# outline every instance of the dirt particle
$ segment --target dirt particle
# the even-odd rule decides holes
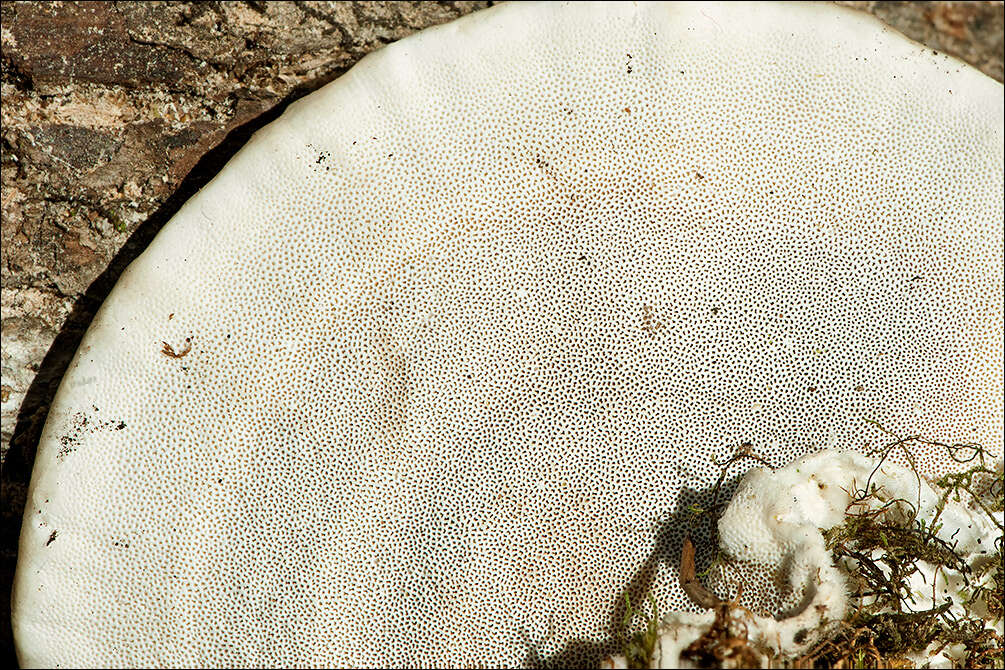
[[[59,440],[61,447],[57,455],[57,461],[62,461],[71,453],[77,449],[77,440],[74,436],[64,435],[59,438]]]
[[[178,353],[169,343],[162,341],[162,345],[161,353],[170,358],[182,358],[190,352],[192,348],[191,337],[187,337],[185,340],[185,344],[182,350]]]

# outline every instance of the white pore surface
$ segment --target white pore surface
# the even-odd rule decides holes
[[[649,577],[662,612],[688,607],[674,568],[681,529],[658,530],[686,496],[709,489],[720,470],[712,462],[745,441],[776,465],[833,443],[860,450],[887,440],[865,417],[902,434],[1003,444],[1002,87],[973,69],[907,40],[864,15],[824,5],[505,5],[409,38],[367,58],[339,80],[299,102],[252,140],[164,229],[123,276],[93,323],[56,396],[39,450],[23,527],[12,622],[24,665],[517,665],[539,658],[587,659],[591,642],[604,641],[620,593],[661,546],[672,548]],[[946,467],[935,451],[921,459],[927,471]]]
[[[727,560],[758,563],[765,573],[774,575],[800,602],[798,607],[781,618],[736,614],[743,621],[750,644],[777,657],[794,656],[811,648],[834,623],[843,619],[847,614],[846,573],[856,566],[835,565],[822,532],[847,521],[846,513],[878,512],[884,505],[906,500],[903,508],[916,510],[918,519],[939,530],[934,535],[954,548],[955,553],[971,568],[986,567],[1000,532],[988,515],[961,498],[950,496],[943,502],[942,494],[916,475],[913,469],[890,463],[882,463],[858,453],[826,450],[799,459],[776,471],[758,467],[747,472],[719,522],[720,546]],[[968,584],[957,570],[918,561],[919,572],[911,580],[911,601],[905,612],[929,610],[951,599],[950,614],[961,618],[984,617],[986,625],[1001,634],[1003,621],[983,611],[965,611],[966,591],[982,586],[993,590],[993,571],[983,571],[982,581]],[[712,613],[671,613],[664,618],[653,667],[693,667],[679,657],[682,651],[711,628]],[[919,666],[959,667],[965,654],[953,659],[951,647],[929,655],[917,653],[912,660]],[[854,494],[867,489],[875,493],[864,501],[852,506]],[[612,667],[628,667],[625,657],[612,658]]]

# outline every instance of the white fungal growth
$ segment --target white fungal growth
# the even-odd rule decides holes
[[[845,564],[835,565],[822,533],[847,521],[847,514],[878,512],[893,501],[903,501],[930,528],[937,528],[934,536],[947,543],[969,568],[979,568],[988,558],[988,548],[1001,533],[990,516],[964,498],[937,491],[910,468],[878,461],[858,453],[825,450],[802,458],[776,471],[754,467],[745,476],[718,524],[723,554],[731,560],[759,564],[764,573],[776,575],[797,597],[800,607],[778,618],[745,612],[736,614],[743,621],[749,645],[760,652],[766,668],[771,657],[791,660],[812,647],[824,635],[833,634],[834,624],[846,617],[848,606],[846,575],[857,566]],[[1003,622],[999,615],[964,607],[969,595],[963,589],[994,588],[990,572],[968,584],[957,569],[919,561],[911,579],[913,586],[906,612],[922,612],[942,604],[947,598],[953,603],[949,613],[959,618],[984,617],[986,626],[1002,634]],[[680,654],[709,630],[713,620],[712,611],[699,613],[673,612],[664,617],[652,667],[696,667]],[[958,667],[963,658],[954,657],[954,648],[934,648],[930,653],[913,653],[909,658],[920,667]],[[612,667],[628,667],[624,656],[611,659]],[[867,485],[872,494],[861,496]]]
[[[37,457],[24,521],[12,616],[20,660],[26,665],[514,666],[540,659],[569,665],[610,654],[610,621],[625,588],[646,581],[663,612],[688,608],[673,565],[684,530],[666,521],[708,493],[720,471],[714,462],[745,441],[774,464],[835,444],[862,451],[883,437],[864,417],[898,433],[971,440],[999,450],[1003,440],[1002,87],[981,73],[895,34],[865,15],[825,5],[608,3],[599,5],[515,3],[420,33],[367,58],[340,79],[289,107],[177,213],[121,278],[87,333],[52,406]],[[918,455],[923,472],[939,472],[951,463],[934,451]],[[775,588],[765,576],[749,595]]]

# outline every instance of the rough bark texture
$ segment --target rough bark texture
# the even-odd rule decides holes
[[[276,117],[289,102],[333,80],[368,52],[426,26],[442,23],[486,6],[492,2],[403,3],[297,2],[117,3],[6,3],[2,5],[2,232],[2,415],[0,457],[3,463],[0,540],[0,597],[7,606],[26,489],[41,428],[57,385],[87,325],[126,265],[134,259],[188,197],[206,183],[253,132]],[[963,59],[1002,81],[1003,3],[843,2],[872,13],[914,39]],[[0,637],[4,655],[12,654],[9,617],[4,616]]]

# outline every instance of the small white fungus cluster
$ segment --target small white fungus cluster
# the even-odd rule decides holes
[[[825,450],[802,458],[776,471],[755,467],[745,475],[719,522],[720,548],[728,560],[757,564],[762,572],[776,576],[786,589],[797,595],[799,606],[779,617],[741,613],[749,645],[760,651],[765,668],[770,657],[793,658],[808,650],[848,614],[847,573],[857,568],[846,563],[836,565],[825,543],[824,532],[847,521],[847,514],[877,513],[892,504],[903,502],[935,531],[934,536],[947,544],[974,574],[984,575],[974,584],[964,580],[959,570],[918,560],[918,571],[912,576],[908,612],[923,612],[951,600],[950,614],[960,618],[984,617],[986,626],[1002,635],[1002,617],[965,607],[969,590],[994,587],[992,573],[978,569],[991,558],[994,540],[1002,535],[987,513],[958,496],[943,496],[909,467],[883,463],[858,453]],[[711,628],[714,613],[671,612],[663,618],[652,667],[696,667],[680,654]],[[910,658],[918,667],[960,667],[959,649],[933,644],[930,652],[913,653]],[[628,667],[625,657],[613,657],[611,667]],[[860,497],[867,486],[872,495]]]
[[[885,439],[865,418],[901,433],[1002,445],[1002,87],[959,62],[924,49],[855,12],[821,5],[516,4],[489,10],[393,44],[294,106],[250,142],[204,190],[188,202],[123,276],[93,323],[55,398],[39,450],[23,530],[12,617],[24,665],[245,666],[477,666],[592,663],[607,654],[623,590],[651,590],[662,612],[689,608],[675,569],[683,528],[669,520],[708,498],[722,458],[745,442],[775,465],[837,443],[861,451]],[[938,472],[949,464],[935,450],[918,456],[924,472]]]

